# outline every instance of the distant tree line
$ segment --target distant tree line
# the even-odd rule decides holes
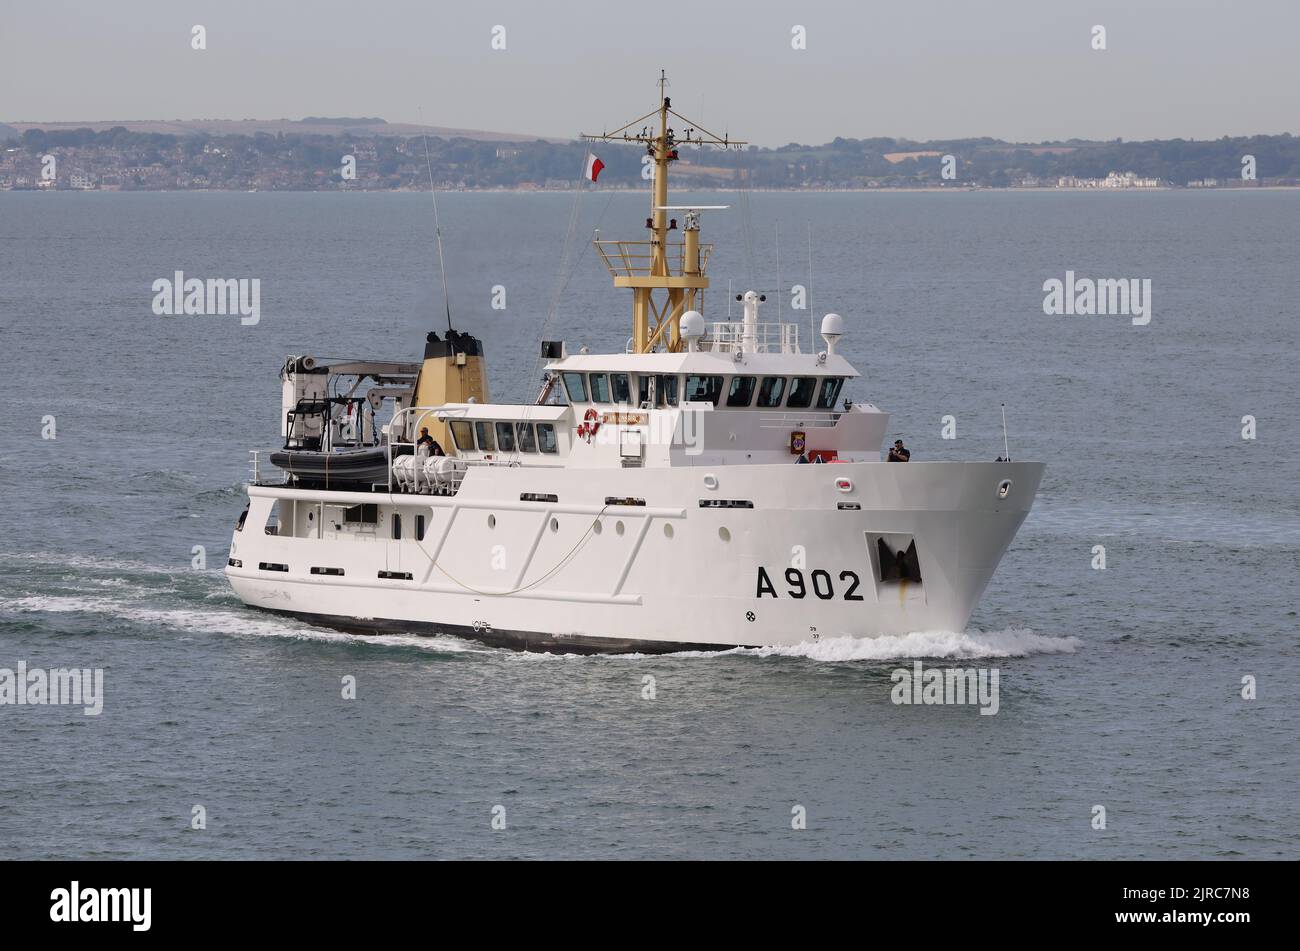
[[[743,177],[755,188],[938,185],[1008,186],[1032,177],[1053,185],[1059,177],[1103,178],[1111,171],[1129,172],[1179,185],[1210,178],[1225,181],[1240,179],[1243,156],[1253,156],[1259,180],[1300,182],[1300,139],[1288,133],[1212,140],[1080,141],[1020,144],[985,138],[918,142],[895,138],[837,139],[817,147],[798,144],[727,152],[682,150],[683,161],[674,170],[678,184],[732,187]],[[185,176],[203,177],[214,187],[242,187],[269,168],[279,172],[289,187],[347,187],[339,172],[345,155],[361,152],[357,181],[369,187],[416,187],[428,178],[423,139],[381,135],[325,135],[298,133],[234,135],[142,133],[116,127],[105,130],[29,130],[4,145],[37,156],[58,149],[79,149],[78,161],[105,166],[162,166]],[[569,184],[578,181],[587,147],[581,142],[526,141],[514,143],[430,136],[427,145],[434,178],[438,183],[477,188]],[[632,186],[642,183],[643,148],[605,143],[596,149],[606,166],[600,184]],[[954,181],[942,178],[944,156],[953,156]]]

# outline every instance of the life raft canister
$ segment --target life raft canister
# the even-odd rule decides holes
[[[594,408],[589,408],[584,415],[583,422],[577,427],[577,435],[584,438],[590,444],[600,426],[601,425],[599,415]]]

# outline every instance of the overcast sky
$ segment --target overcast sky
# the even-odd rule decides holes
[[[1197,137],[1300,131],[1300,3],[1295,0],[983,0],[864,0],[724,3],[711,0],[440,2],[436,0],[5,0],[0,18],[0,121],[371,116],[428,124],[564,137],[618,125],[654,107],[658,69],[667,68],[675,107],[703,125],[766,145],[882,135],[924,139],[986,135],[1011,140]],[[191,50],[191,27],[206,27],[207,51]],[[1091,49],[1093,25],[1106,27],[1107,50]],[[792,27],[806,27],[807,49],[792,50]],[[505,26],[506,50],[491,49],[493,26]]]

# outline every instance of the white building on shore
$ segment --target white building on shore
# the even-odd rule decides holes
[[[1058,178],[1057,188],[1104,188],[1108,189],[1125,188],[1158,188],[1163,186],[1163,182],[1157,178],[1150,178],[1140,177],[1132,171],[1122,172],[1111,171],[1105,179],[1091,178],[1080,178],[1072,176],[1063,176]]]

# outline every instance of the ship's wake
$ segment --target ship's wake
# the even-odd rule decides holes
[[[871,638],[840,637],[819,639],[789,646],[732,649],[722,656],[784,657],[801,658],[823,662],[876,661],[906,659],[935,659],[972,660],[1020,657],[1037,654],[1074,653],[1080,645],[1079,639],[1071,636],[1059,637],[1039,634],[1027,629],[1008,629],[1001,631],[986,632],[978,631],[954,632],[944,631],[914,632],[903,635]]]
[[[10,555],[0,566],[28,568],[33,561],[45,565],[40,579],[23,570],[12,596],[0,596],[0,617],[38,624],[42,615],[81,615],[90,631],[121,621],[193,635],[282,638],[345,645],[415,649],[432,653],[507,655],[523,659],[580,659],[578,655],[526,654],[481,644],[452,635],[426,636],[413,634],[355,635],[294,618],[258,612],[239,603],[220,571],[193,571],[140,563],[88,558]],[[996,631],[933,631],[872,638],[832,637],[785,646],[677,653],[666,656],[685,659],[732,658],[790,658],[833,663],[928,659],[976,660],[1072,653],[1081,646],[1078,637],[1041,635],[1025,628]],[[597,655],[606,659],[638,660],[661,656],[647,654]]]

